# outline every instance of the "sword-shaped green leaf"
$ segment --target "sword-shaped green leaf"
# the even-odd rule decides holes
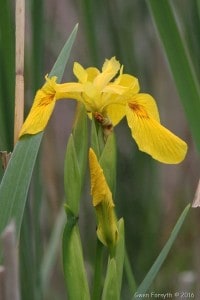
[[[115,258],[112,258],[108,260],[108,264],[107,269],[106,276],[104,284],[103,292],[102,296],[102,300],[118,300],[120,299],[119,294],[119,290],[117,276],[117,271],[116,262]]]
[[[2,180],[0,187],[0,234],[2,231],[12,218],[15,220],[17,237],[19,236],[20,228],[21,224],[28,191],[31,178],[35,162],[40,145],[43,133],[38,133],[40,134],[25,136],[18,141],[15,147],[8,165]],[[66,64],[69,57],[70,52],[75,39],[77,31],[77,25],[72,32],[69,38],[63,48],[51,72],[50,71],[50,76],[54,75],[58,77],[58,82],[60,81],[63,75]],[[1,250],[0,252],[0,258],[1,256]]]
[[[199,119],[200,121],[200,93],[199,84],[190,58],[187,49],[186,45],[179,31],[178,25],[172,10],[171,6],[170,1],[162,0],[148,0],[147,3],[152,13],[153,20],[158,31],[168,60],[171,71],[175,81],[176,87],[179,93],[190,127],[198,149],[200,150]]]
[[[84,107],[82,104],[78,104],[76,113],[76,117],[72,133],[70,136],[67,146],[65,159],[64,174],[64,182],[65,190],[67,205],[76,217],[78,215],[79,209],[79,205],[81,194],[82,187],[85,177],[85,173],[86,165],[88,157],[88,140],[87,119],[87,115]]]
[[[179,218],[175,226],[172,231],[170,236],[167,242],[162,250],[151,268],[137,290],[133,297],[133,299],[138,299],[139,295],[144,294],[148,290],[159,271],[171,248],[177,236],[186,217],[190,208],[190,204],[186,206],[186,207]]]

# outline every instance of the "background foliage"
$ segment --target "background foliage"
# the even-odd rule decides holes
[[[65,0],[57,1],[49,1],[27,0],[26,5],[26,30],[25,79],[26,113],[29,109],[35,92],[43,83],[45,74],[49,72],[59,52],[77,21],[79,25],[78,35],[64,77],[64,81],[73,79],[72,66],[74,61],[78,61],[85,66],[95,65],[100,68],[105,58],[115,55],[124,66],[125,70],[140,79],[141,91],[151,93],[157,101],[160,110],[162,123],[186,140],[189,146],[189,151],[185,161],[178,166],[165,166],[154,161],[146,155],[138,152],[136,145],[130,137],[129,129],[121,124],[116,129],[118,152],[118,182],[116,192],[117,211],[119,217],[124,216],[127,249],[137,282],[140,282],[156,257],[167,238],[178,216],[188,202],[192,201],[199,175],[199,159],[191,131],[191,119],[195,109],[190,102],[190,119],[184,109],[174,80],[161,43],[153,22],[150,7],[155,1],[134,0],[120,1]],[[56,259],[48,273],[49,281],[45,283],[45,290],[42,286],[41,275],[47,265],[42,259],[49,251],[51,245],[56,244],[53,235],[58,225],[62,228],[62,216],[59,212],[62,208],[64,195],[63,166],[66,145],[72,126],[75,107],[74,103],[67,104],[63,101],[58,103],[44,136],[43,141],[33,179],[21,234],[21,244],[22,282],[23,300],[29,295],[29,299],[40,299],[44,290],[46,299],[65,299],[65,289],[61,267],[60,250],[56,251]],[[14,72],[14,9],[12,1],[4,0],[0,12],[0,150],[12,151],[13,145]],[[199,287],[195,284],[200,276],[200,261],[198,253],[200,239],[198,234],[199,222],[199,210],[192,211],[172,251],[155,282],[155,290],[160,291],[178,290],[174,283],[179,281],[180,288],[184,281],[184,275],[191,274],[197,277],[193,282],[195,290]],[[200,19],[199,1],[174,0],[166,2],[170,3],[194,71],[196,81],[199,82],[200,71],[198,61],[198,56],[200,45]],[[90,226],[90,221],[93,217],[88,190],[88,183],[86,182],[83,195],[80,219],[82,240],[85,245],[85,255],[87,263],[88,276],[90,277],[90,263],[94,256],[93,242],[95,229]],[[122,289],[124,297],[131,296],[125,281]],[[33,271],[30,276],[26,275],[30,267]],[[4,171],[0,170],[1,177]],[[177,65],[177,69],[183,66]]]

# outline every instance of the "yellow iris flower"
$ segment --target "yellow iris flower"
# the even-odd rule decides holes
[[[117,222],[114,210],[114,203],[112,198],[112,194],[109,188],[104,175],[101,167],[98,162],[97,158],[93,150],[90,147],[89,154],[90,173],[91,177],[91,192],[93,199],[93,205],[96,211],[97,218],[98,224],[97,231],[97,235],[99,239],[103,244],[111,249],[116,245],[118,238],[118,233]]]
[[[137,78],[128,74],[123,74],[123,68],[114,56],[109,60],[105,60],[101,72],[97,68],[91,67],[85,69],[75,61],[73,71],[79,82],[57,84],[55,77],[48,79],[45,85],[37,92],[34,103],[29,115],[22,128],[20,136],[27,133],[34,134],[44,129],[53,110],[56,100],[64,98],[69,98],[77,100],[84,104],[89,115],[93,114],[94,117],[101,123],[104,128],[109,128],[118,124],[123,117],[126,116],[127,122],[131,130],[132,136],[135,140],[140,150],[147,153],[157,160],[164,163],[173,164],[181,162],[185,157],[187,150],[187,144],[163,126],[161,125],[157,106],[155,101],[149,94],[139,93],[140,88]]]
[[[149,94],[139,93],[139,84],[137,78],[127,74],[123,74],[123,68],[114,57],[109,60],[106,60],[102,68],[102,73],[97,69],[92,67],[85,69],[75,61],[73,71],[79,82],[74,84],[71,92],[66,93],[66,96],[82,102],[89,113],[93,113],[94,117],[104,126],[112,124],[113,126],[117,125],[124,116],[126,116],[127,122],[131,130],[132,136],[136,142],[140,150],[147,153],[157,160],[164,163],[173,164],[181,162],[185,157],[187,150],[187,144],[182,140],[167,129],[161,125],[157,106],[155,100]],[[68,84],[64,84],[60,87],[60,91],[64,95],[65,89],[69,91]]]

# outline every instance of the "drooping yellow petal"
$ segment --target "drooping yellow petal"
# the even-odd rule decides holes
[[[160,122],[160,119],[158,110],[157,105],[154,99],[151,95],[142,93],[141,93],[134,95],[131,100],[128,101],[130,109],[131,108],[136,112],[137,112],[138,115],[144,116],[148,116],[154,119],[159,122]]]
[[[90,147],[89,156],[90,169],[91,179],[91,192],[93,199],[93,206],[95,207],[98,223],[97,231],[97,235],[100,241],[106,246],[113,248],[116,244],[118,238],[118,234],[117,223],[115,214],[114,209],[114,205],[111,192],[104,176],[103,171],[99,164],[96,156],[93,150]]]
[[[46,82],[43,87],[39,90],[37,92],[35,97],[34,102],[29,114],[24,123],[19,134],[19,138],[20,137],[25,134],[35,134],[40,132],[43,131],[46,126],[49,119],[53,111],[55,105],[56,99],[56,77],[48,78],[46,76]]]
[[[127,104],[126,109],[126,113],[127,121],[132,133],[132,135],[136,142],[140,150],[147,153],[157,160],[164,163],[169,164],[176,164],[181,162],[185,157],[187,150],[187,144],[182,140],[160,124],[159,119],[158,111],[155,102],[152,97],[146,94],[138,94]]]

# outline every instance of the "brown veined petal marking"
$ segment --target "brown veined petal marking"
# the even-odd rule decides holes
[[[132,136],[135,140],[140,150],[147,153],[157,160],[164,163],[169,164],[176,164],[181,162],[184,158],[186,154],[187,150],[187,144],[182,140],[166,128],[160,124],[159,120],[159,116],[157,112],[156,113],[155,103],[149,103],[145,106],[145,101],[137,102],[132,101],[127,104],[126,114],[128,125],[131,130]]]

